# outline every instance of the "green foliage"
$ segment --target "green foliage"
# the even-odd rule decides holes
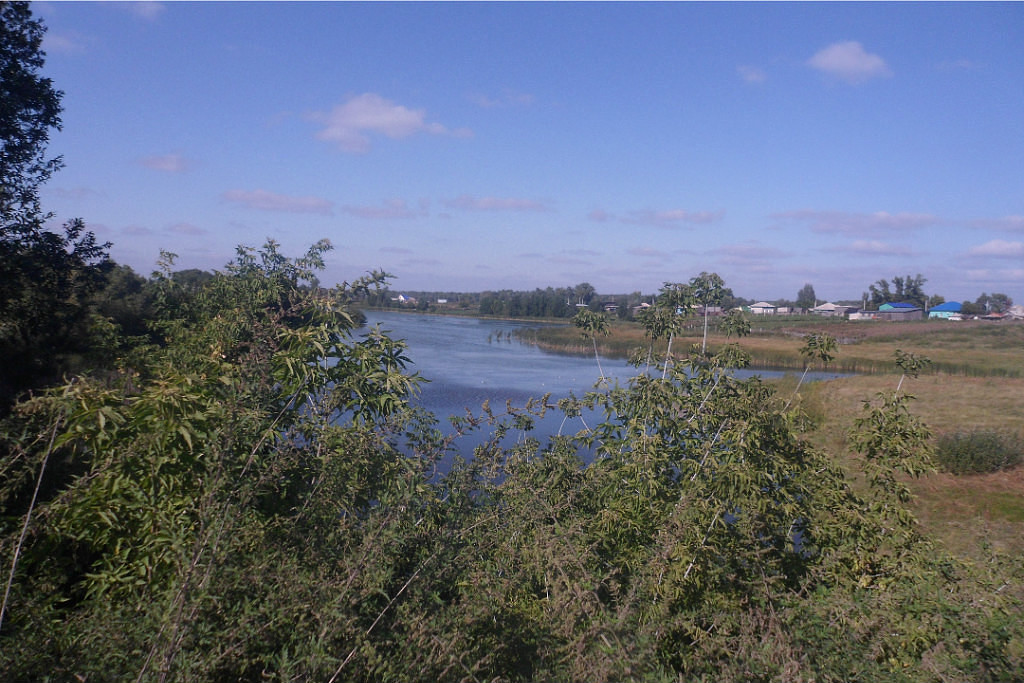
[[[928,435],[901,394],[868,405],[852,439],[865,459],[869,489],[852,488],[834,458],[802,441],[787,406],[759,379],[738,380],[730,371],[747,361],[735,343],[709,354],[696,346],[662,378],[643,373],[629,382],[552,402],[549,396],[501,410],[488,404],[451,420],[457,436],[442,438],[433,418],[409,404],[417,383],[401,343],[374,329],[357,334],[351,304],[384,282],[377,272],[328,292],[311,286],[327,245],[319,242],[303,258],[287,259],[271,241],[260,250],[241,249],[235,262],[207,282],[187,287],[173,277],[168,254],[152,286],[161,343],[135,348],[115,376],[81,379],[20,406],[1,431],[9,457],[0,470],[0,550],[14,578],[0,631],[0,678],[7,680],[637,681],[864,680],[1017,680],[1024,671],[1019,560],[994,556],[977,569],[951,562],[922,539],[905,507],[900,474],[921,471]],[[534,425],[552,410],[584,428],[542,441]],[[454,452],[459,433],[482,434],[471,459]],[[581,316],[581,329],[594,340],[604,321]]]
[[[810,283],[806,283],[799,291],[795,303],[797,308],[806,309],[814,308],[817,304],[817,300],[815,291],[813,287]]]
[[[906,275],[906,277],[894,276],[891,281],[894,289],[890,290],[888,281],[881,279],[869,286],[870,296],[869,304],[872,310],[876,310],[881,304],[896,302],[902,302],[911,303],[918,307],[925,308],[928,298],[923,289],[924,283],[928,281],[920,273],[915,276]]]
[[[580,310],[573,319],[573,323],[580,331],[581,336],[592,341],[594,351],[595,359],[598,365],[600,377],[604,379],[603,369],[601,367],[596,340],[598,335],[606,335],[609,333],[608,320],[606,315],[602,313],[595,313],[585,308]]]
[[[1019,436],[1006,432],[994,430],[977,429],[969,431],[958,431],[940,435],[935,446],[935,462],[942,470],[955,474],[969,474],[992,473],[1018,466],[1024,458],[1024,443]]]
[[[45,58],[41,48],[45,27],[32,16],[27,2],[5,2],[0,5],[0,359],[0,416],[6,414],[15,398],[30,390],[57,382],[65,372],[77,370],[76,357],[89,350],[90,328],[87,300],[100,284],[106,265],[108,244],[99,244],[78,218],[65,223],[61,234],[49,231],[44,225],[52,216],[40,208],[39,189],[61,165],[60,158],[46,159],[46,147],[51,129],[60,129],[61,93],[54,89],[50,80],[39,75]]]
[[[805,343],[800,351],[801,355],[805,357],[808,362],[818,361],[825,365],[833,360],[838,348],[837,341],[834,336],[826,333],[810,333],[803,338]]]
[[[751,330],[751,324],[741,309],[732,309],[725,314],[720,325],[721,330],[724,332],[727,338],[734,336],[741,338],[749,335]]]

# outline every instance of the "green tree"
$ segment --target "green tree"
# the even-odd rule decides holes
[[[46,159],[45,151],[51,129],[61,129],[61,92],[54,89],[51,80],[38,75],[46,57],[41,48],[45,28],[41,22],[33,18],[27,2],[5,2],[0,5],[0,117],[0,213],[5,231],[30,231],[36,227],[40,213],[37,190],[61,165],[60,158]]]
[[[980,313],[1005,313],[1013,304],[1012,298],[1002,293],[994,293],[990,295],[982,293],[975,302],[975,310]]]
[[[869,286],[871,307],[876,310],[879,306],[885,303],[896,302],[910,303],[923,309],[927,303],[927,296],[924,291],[924,283],[928,280],[918,273],[915,277],[908,275],[904,277],[896,276],[892,277],[893,290],[890,290],[888,281],[881,279]]]
[[[806,283],[798,292],[796,300],[796,307],[807,310],[813,308],[817,305],[817,301],[815,291],[813,287],[810,283]]]
[[[53,88],[51,81],[38,74],[45,60],[41,45],[45,27],[33,18],[26,2],[5,2],[0,5],[0,355],[5,359],[0,369],[0,416],[7,411],[12,400],[24,391],[59,379],[62,373],[71,369],[74,356],[86,350],[88,335],[87,299],[99,285],[106,265],[108,245],[99,243],[77,218],[63,225],[63,235],[46,230],[45,223],[51,216],[40,208],[39,189],[61,165],[60,158],[47,159],[46,150],[50,130],[60,130],[61,93]]]
[[[804,346],[800,349],[800,353],[805,359],[804,368],[793,394],[785,406],[788,407],[798,393],[810,368],[814,362],[819,362],[825,367],[832,361],[838,350],[838,343],[834,336],[824,333],[811,333],[804,337]]]
[[[13,505],[28,504],[26,474],[45,482],[35,515],[23,509],[25,553],[11,558],[16,581],[2,630],[33,628],[32,612],[74,631],[74,614],[65,621],[51,610],[72,599],[79,613],[119,604],[136,606],[120,616],[116,608],[108,611],[110,629],[122,628],[133,649],[149,654],[135,661],[110,659],[108,676],[124,678],[126,666],[140,677],[151,667],[166,675],[182,652],[183,640],[204,637],[189,615],[207,614],[221,591],[234,592],[234,558],[253,552],[265,563],[295,542],[294,534],[329,535],[338,521],[338,508],[328,513],[314,496],[326,489],[354,518],[389,502],[390,486],[421,466],[387,446],[385,425],[406,411],[418,378],[405,372],[404,346],[375,329],[357,339],[351,301],[384,281],[384,273],[373,273],[326,295],[310,286],[329,244],[316,243],[303,258],[288,259],[269,241],[261,250],[240,249],[236,260],[199,290],[184,293],[169,271],[174,257],[166,254],[155,282],[155,304],[164,341],[138,357],[136,367],[111,380],[79,379],[22,407],[21,429],[5,432],[5,444],[15,456],[0,488],[0,506],[10,515]]]
[[[598,352],[596,339],[598,335],[607,335],[609,332],[609,325],[607,316],[603,313],[596,313],[584,308],[579,310],[573,319],[573,324],[579,329],[582,336],[586,339],[591,339],[593,346],[595,358],[598,365],[600,378],[601,382],[605,379]]]
[[[689,288],[693,301],[703,309],[703,334],[701,352],[706,353],[707,334],[709,313],[708,309],[713,306],[719,306],[725,294],[724,281],[717,273],[703,272],[689,281]]]
[[[722,321],[721,328],[729,339],[734,335],[740,338],[750,335],[751,325],[741,309],[734,309],[727,312]]]

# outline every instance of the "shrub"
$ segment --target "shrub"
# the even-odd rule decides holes
[[[1015,467],[1021,463],[1022,455],[1022,439],[1018,436],[990,429],[980,429],[967,432],[961,431],[942,435],[939,439],[935,455],[938,466],[947,472],[958,474],[991,473]]]

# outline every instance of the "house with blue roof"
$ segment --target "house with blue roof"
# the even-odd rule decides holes
[[[950,301],[938,305],[930,309],[928,317],[939,319],[949,319],[955,316],[959,316],[961,312],[962,306],[961,302]]]

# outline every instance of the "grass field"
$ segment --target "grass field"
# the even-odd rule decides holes
[[[778,319],[753,322],[752,334],[740,342],[752,356],[755,367],[801,370],[804,362],[799,352],[804,334],[827,331],[840,341],[839,353],[830,368],[858,375],[804,386],[800,390],[802,405],[821,418],[819,427],[807,435],[812,442],[838,456],[854,481],[859,470],[858,457],[849,447],[848,435],[867,398],[895,390],[900,377],[893,359],[896,349],[926,356],[933,362],[917,379],[907,379],[902,389],[916,397],[911,410],[928,424],[934,435],[978,428],[1002,429],[1024,436],[1024,324],[1007,322],[863,322]],[[909,483],[915,495],[914,511],[929,535],[955,553],[968,557],[977,555],[979,544],[986,543],[1010,553],[1024,554],[1024,467],[994,474],[957,476],[936,472]],[[647,343],[639,324],[615,323],[609,336],[598,339],[602,355],[624,357]],[[572,326],[531,330],[532,341],[548,349],[588,353],[592,350]],[[696,320],[685,336],[674,340],[673,351],[684,354],[691,344],[700,343],[702,328]],[[780,393],[791,392],[796,384],[795,377],[780,381]],[[708,343],[714,348],[727,340],[712,329]]]
[[[799,353],[803,336],[811,332],[825,332],[839,339],[840,351],[831,367],[838,371],[860,373],[882,373],[895,372],[894,354],[897,349],[927,355],[933,364],[926,372],[972,376],[1024,377],[1024,323],[975,321],[955,323],[946,321],[890,322],[778,318],[752,321],[752,334],[741,340],[744,348],[751,354],[755,367],[799,370],[803,368],[803,359]],[[638,348],[647,348],[649,343],[640,324],[617,322],[611,325],[611,334],[598,340],[599,351],[605,356],[625,358]],[[547,349],[584,353],[591,351],[590,343],[581,338],[577,329],[570,325],[538,328],[520,336]],[[700,343],[702,334],[701,320],[694,320],[684,334],[673,342],[675,352],[684,352],[692,343]],[[711,325],[708,342],[712,348],[729,341]],[[655,352],[664,353],[665,343],[662,339]]]

